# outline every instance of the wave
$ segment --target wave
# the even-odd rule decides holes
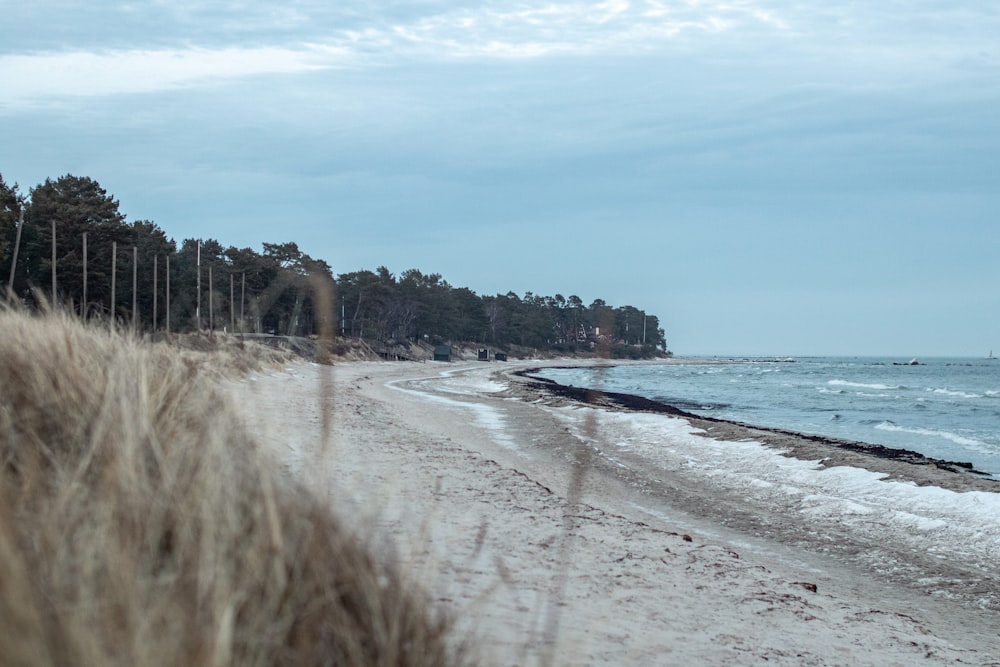
[[[974,399],[975,398],[982,398],[982,395],[968,392],[944,389],[939,388],[933,389],[929,388],[928,390],[936,394],[953,397]]]
[[[831,386],[848,387],[878,390],[896,390],[904,387],[897,385],[888,385],[877,383],[861,383],[842,380],[831,380],[826,383]]]
[[[874,427],[878,430],[893,432],[897,432],[932,437],[940,437],[959,445],[971,448],[980,451],[994,451],[987,444],[979,440],[963,436],[952,432],[921,428],[914,428],[901,426],[893,422],[887,420],[881,422]]]

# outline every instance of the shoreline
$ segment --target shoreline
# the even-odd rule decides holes
[[[259,436],[271,442],[279,463],[293,477],[308,480],[355,521],[359,531],[424,583],[440,608],[455,617],[459,633],[469,632],[487,665],[751,664],[1000,664],[1000,584],[992,567],[994,551],[955,558],[949,549],[965,549],[969,538],[940,519],[939,507],[987,496],[888,480],[887,475],[790,458],[779,448],[739,439],[727,442],[678,418],[603,408],[542,392],[514,373],[541,364],[529,361],[501,364],[352,362],[329,367],[296,364],[237,383],[237,397]],[[319,444],[328,416],[334,441],[328,450]],[[926,466],[907,466],[953,477],[969,477]]]
[[[700,415],[683,410],[667,403],[632,394],[566,385],[533,374],[546,368],[575,368],[569,365],[547,365],[517,370],[510,374],[524,379],[530,388],[585,405],[596,405],[607,409],[664,414],[688,420],[694,426],[710,432],[714,438],[725,440],[755,439],[775,448],[787,450],[790,455],[803,460],[823,459],[825,465],[854,465],[876,472],[885,472],[893,479],[912,481],[920,485],[933,485],[957,491],[976,490],[1000,493],[1000,482],[988,473],[975,469],[972,463],[933,458],[911,450],[888,447],[883,445],[748,423]],[[927,466],[955,476],[918,473],[906,466]],[[610,362],[607,367],[618,365]]]

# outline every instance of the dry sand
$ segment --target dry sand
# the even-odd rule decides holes
[[[304,363],[245,379],[234,390],[259,436],[273,443],[289,473],[309,480],[378,545],[384,557],[400,560],[431,592],[438,605],[457,619],[459,633],[471,633],[483,664],[504,665],[909,665],[1000,664],[1000,615],[995,609],[971,606],[970,596],[944,595],[910,584],[905,568],[877,568],[864,555],[864,537],[840,550],[816,534],[825,532],[772,508],[767,515],[679,469],[653,481],[600,457],[602,429],[569,430],[543,402],[502,374],[525,365],[351,362],[329,368]],[[465,377],[479,393],[449,393],[442,378]],[[322,432],[326,419],[332,419],[332,443],[324,450]],[[995,593],[991,579],[976,593],[981,599]],[[905,553],[888,554],[880,563],[908,560]]]

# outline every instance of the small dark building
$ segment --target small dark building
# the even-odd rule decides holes
[[[434,349],[434,361],[440,361],[451,362],[451,355],[452,351],[450,346],[446,345],[437,345]]]
[[[489,361],[489,353],[488,349],[478,349],[478,361]]]

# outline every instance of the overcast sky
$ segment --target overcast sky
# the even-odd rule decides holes
[[[294,241],[341,273],[384,265],[396,273],[415,267],[482,294],[532,292],[633,305],[658,315],[677,354],[984,356],[1000,343],[1000,6],[995,0],[904,0],[805,2],[790,0],[622,0],[606,2],[393,0],[388,2],[308,0],[265,3],[206,0],[127,2],[5,2],[0,57],[0,175],[24,190],[67,173],[94,178],[119,200],[128,220],[151,219],[177,240],[200,237],[260,251],[262,242]]]

